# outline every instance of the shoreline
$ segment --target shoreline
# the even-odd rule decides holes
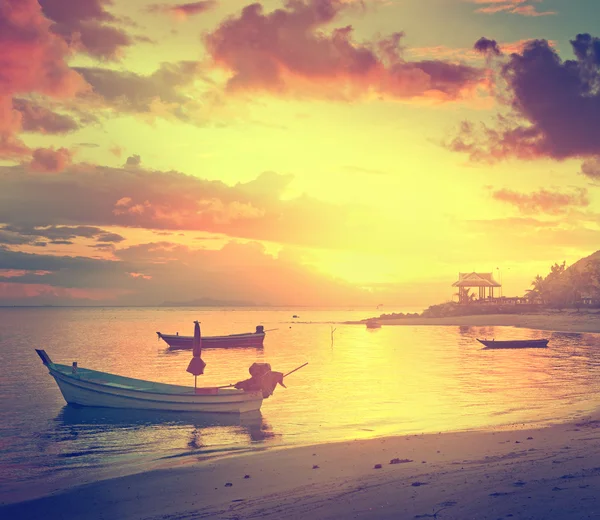
[[[0,517],[21,519],[50,518],[93,520],[112,518],[132,520],[187,518],[228,518],[297,519],[368,518],[387,519],[429,517],[442,510],[441,518],[461,520],[473,518],[495,520],[508,515],[522,519],[581,519],[598,506],[597,492],[600,487],[600,413],[539,429],[516,425],[481,431],[467,431],[387,437],[275,449],[196,462],[82,485],[54,495],[0,507]]]
[[[383,326],[466,326],[475,327],[504,326],[556,332],[577,333],[600,333],[600,313],[580,313],[574,312],[570,313],[560,312],[555,313],[550,312],[541,314],[506,314],[474,315],[437,318],[416,317],[383,319],[379,318],[367,318],[375,320]],[[344,324],[356,324],[365,325],[366,320],[344,322]]]

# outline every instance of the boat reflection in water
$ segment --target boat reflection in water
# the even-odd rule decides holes
[[[61,426],[78,426],[94,430],[116,430],[120,429],[133,430],[151,427],[170,427],[177,426],[181,427],[190,426],[197,428],[226,427],[235,427],[240,432],[246,432],[254,440],[261,440],[274,435],[269,431],[269,426],[264,422],[261,412],[257,411],[242,414],[202,413],[167,411],[137,410],[105,408],[82,407],[70,405],[65,405],[55,419],[56,423]]]
[[[48,431],[41,435],[40,451],[53,452],[57,458],[51,466],[61,466],[65,463],[81,465],[81,467],[107,467],[115,457],[130,459],[133,464],[191,455],[210,456],[242,450],[247,451],[253,449],[249,444],[268,441],[276,436],[259,411],[242,414],[220,414],[139,410],[81,407],[65,405],[54,420]]]

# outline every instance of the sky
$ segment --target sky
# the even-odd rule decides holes
[[[204,299],[261,305],[372,306],[418,309],[452,299],[459,272],[493,272],[505,296],[523,295],[537,274],[546,275],[554,262],[572,263],[600,249],[600,36],[597,30],[600,4],[595,0],[269,0],[259,3],[237,0],[167,1],[121,0],[0,0],[0,305],[155,305]]]

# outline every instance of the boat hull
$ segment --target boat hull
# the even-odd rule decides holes
[[[262,348],[265,335],[264,331],[263,333],[254,333],[240,334],[225,336],[203,336],[201,345],[202,349],[223,348]],[[185,336],[164,334],[157,332],[159,338],[166,342],[171,349],[193,349],[193,336]]]
[[[260,409],[263,399],[262,392],[258,391],[247,392],[230,389],[212,389],[216,393],[206,395],[196,394],[194,388],[171,385],[157,384],[160,388],[169,387],[175,390],[167,392],[134,389],[135,382],[152,385],[152,383],[118,376],[114,376],[121,384],[117,382],[99,383],[66,373],[64,365],[52,365],[48,367],[50,373],[54,378],[67,404],[89,407],[102,407],[113,408],[189,412],[220,413],[243,413],[256,411]],[[106,376],[111,374],[96,373]],[[128,385],[123,383],[133,383]]]
[[[537,340],[525,340],[503,341],[497,341],[485,340],[477,339],[480,343],[484,345],[486,349],[508,349],[531,348],[547,348],[549,340],[545,339]]]

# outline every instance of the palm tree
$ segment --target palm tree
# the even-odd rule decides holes
[[[545,279],[538,274],[531,284],[532,288],[526,291],[526,298],[531,302],[538,300],[545,304],[545,300],[546,286]]]
[[[459,302],[460,303],[471,303],[476,300],[476,295],[470,293],[470,288],[460,287],[458,293],[455,293],[455,296],[458,296]]]

